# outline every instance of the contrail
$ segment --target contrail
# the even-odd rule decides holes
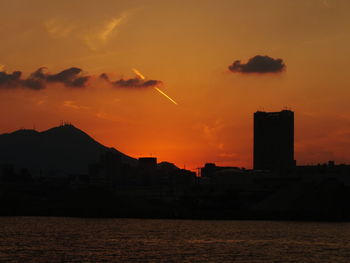
[[[164,96],[176,105],[177,105],[179,104],[175,101],[164,92],[158,88],[156,87],[154,87],[155,89],[156,90],[161,94]],[[143,80],[145,80],[145,79],[144,75],[140,73],[137,69],[134,68],[132,69],[135,74],[140,78]]]
[[[158,88],[156,87],[154,87],[157,91],[163,95],[176,105],[178,105],[178,103],[171,98],[166,94]]]
[[[145,80],[145,77],[136,69],[134,68],[132,69],[135,74],[143,80]]]

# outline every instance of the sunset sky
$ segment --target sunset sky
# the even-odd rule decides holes
[[[252,167],[253,114],[256,110],[279,111],[286,107],[295,111],[295,157],[299,165],[330,161],[350,163],[350,76],[349,71],[350,51],[350,0],[177,0],[101,0],[97,1],[69,0],[0,0],[2,14],[0,18],[0,70],[9,77],[15,71],[23,72],[18,82],[0,81],[0,133],[11,132],[20,128],[43,130],[59,125],[61,119],[70,122],[106,146],[113,147],[133,157],[156,155],[159,160],[172,162],[179,166],[194,169],[208,162],[225,165]],[[241,66],[257,55],[271,57],[273,61],[282,60],[284,67],[277,71],[262,73],[228,70],[235,61],[240,60]],[[86,79],[61,80],[57,73],[70,68],[83,69],[75,75]],[[26,81],[36,70],[45,86],[38,87]],[[155,90],[155,85],[176,101],[176,105]],[[137,78],[133,69],[140,71],[147,79]],[[129,85],[127,80],[137,81],[136,85]],[[103,72],[108,78],[100,78]]]

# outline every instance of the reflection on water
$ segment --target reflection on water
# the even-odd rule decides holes
[[[329,262],[348,263],[350,259],[350,223],[281,222],[259,221],[207,221],[173,220],[109,219],[48,218],[42,217],[9,217],[0,219],[0,262],[254,262]]]

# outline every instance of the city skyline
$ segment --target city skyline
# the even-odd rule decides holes
[[[324,162],[334,160],[338,163],[350,163],[350,157],[348,85],[350,80],[346,67],[349,56],[347,49],[350,40],[345,31],[350,24],[348,14],[350,4],[346,1],[255,1],[203,1],[199,7],[197,1],[188,1],[180,5],[177,1],[101,1],[99,6],[79,1],[64,1],[49,3],[39,0],[30,1],[6,1],[6,14],[1,18],[3,39],[0,52],[0,71],[20,80],[17,88],[1,87],[0,96],[2,103],[0,107],[1,126],[0,133],[11,132],[21,127],[45,130],[58,124],[60,120],[67,120],[90,134],[100,142],[135,157],[152,155],[175,164],[193,169],[209,161],[228,166],[252,167],[253,112],[260,109],[270,112],[289,107],[295,112],[295,159],[301,164]],[[172,103],[152,88],[155,84],[179,105]],[[73,78],[64,78],[63,70],[73,73]],[[42,83],[28,81],[32,73]],[[147,78],[143,81],[132,69],[136,69]],[[22,76],[9,75],[21,70]],[[266,66],[259,69],[259,62]]]
[[[254,118],[253,131],[254,136],[252,141],[253,145],[252,158],[253,162],[251,170],[288,173],[302,167],[318,167],[321,165],[335,165],[336,161],[332,160],[325,162],[320,161],[314,164],[299,164],[294,157],[294,112],[289,109],[284,109],[278,112],[273,112],[257,111],[253,113]],[[37,153],[31,155],[36,161],[25,156],[26,164],[13,163],[14,160],[24,154],[15,147],[27,145],[25,152],[32,151],[37,147],[31,149],[27,144],[31,145],[43,134],[60,131],[62,138],[60,144],[65,145],[68,141],[72,141],[71,145],[76,149],[80,148],[78,143],[74,143],[74,139],[70,138],[73,134],[77,135],[80,134],[95,142],[103,148],[102,152],[96,151],[98,155],[111,151],[120,153],[125,162],[124,158],[142,161],[150,162],[151,166],[158,165],[157,156],[151,155],[130,156],[119,151],[113,147],[110,148],[100,143],[86,133],[69,122],[61,120],[59,125],[44,131],[37,131],[35,128],[29,129],[22,128],[10,133],[0,134],[0,136],[13,136],[14,141],[6,146],[12,146],[3,152],[3,164],[8,164],[26,169],[31,167],[32,164],[36,163],[34,170],[38,170],[42,163],[42,157],[34,157]],[[51,167],[52,161],[46,161],[43,163],[51,163],[44,170],[48,171],[58,169],[63,171],[62,160],[64,153],[58,151],[55,153],[61,156],[55,158],[59,163]],[[203,168],[199,167],[191,170],[200,170],[208,166],[216,167],[216,162],[207,159],[206,163],[202,163]],[[54,149],[58,146],[47,145],[41,140],[37,146],[41,149],[40,144],[46,145],[47,149]],[[226,169],[235,168],[245,170],[250,167],[231,166],[221,167]],[[88,161],[84,161],[79,164],[87,168],[86,164],[90,164],[93,159],[97,160],[96,156]],[[158,164],[167,163],[173,167],[177,166],[168,160],[163,160]],[[73,163],[77,161],[71,156],[66,156]],[[80,156],[83,152],[72,155]],[[199,171],[196,176],[202,176]],[[17,154],[9,153],[14,150]],[[341,166],[348,166],[344,162]],[[18,156],[14,159],[10,159],[14,156]],[[182,168],[186,171],[186,165]],[[17,134],[21,134],[16,139]],[[80,144],[83,148],[87,147]]]
[[[350,251],[350,75],[347,70],[350,59],[350,0],[77,0],[0,0],[1,11],[0,26],[0,262],[291,262],[349,263]]]

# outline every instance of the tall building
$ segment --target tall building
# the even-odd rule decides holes
[[[294,153],[294,112],[287,110],[283,110],[279,112],[266,112],[258,111],[254,113],[254,165],[253,163],[254,169],[261,170],[272,170],[289,168],[295,166]]]

